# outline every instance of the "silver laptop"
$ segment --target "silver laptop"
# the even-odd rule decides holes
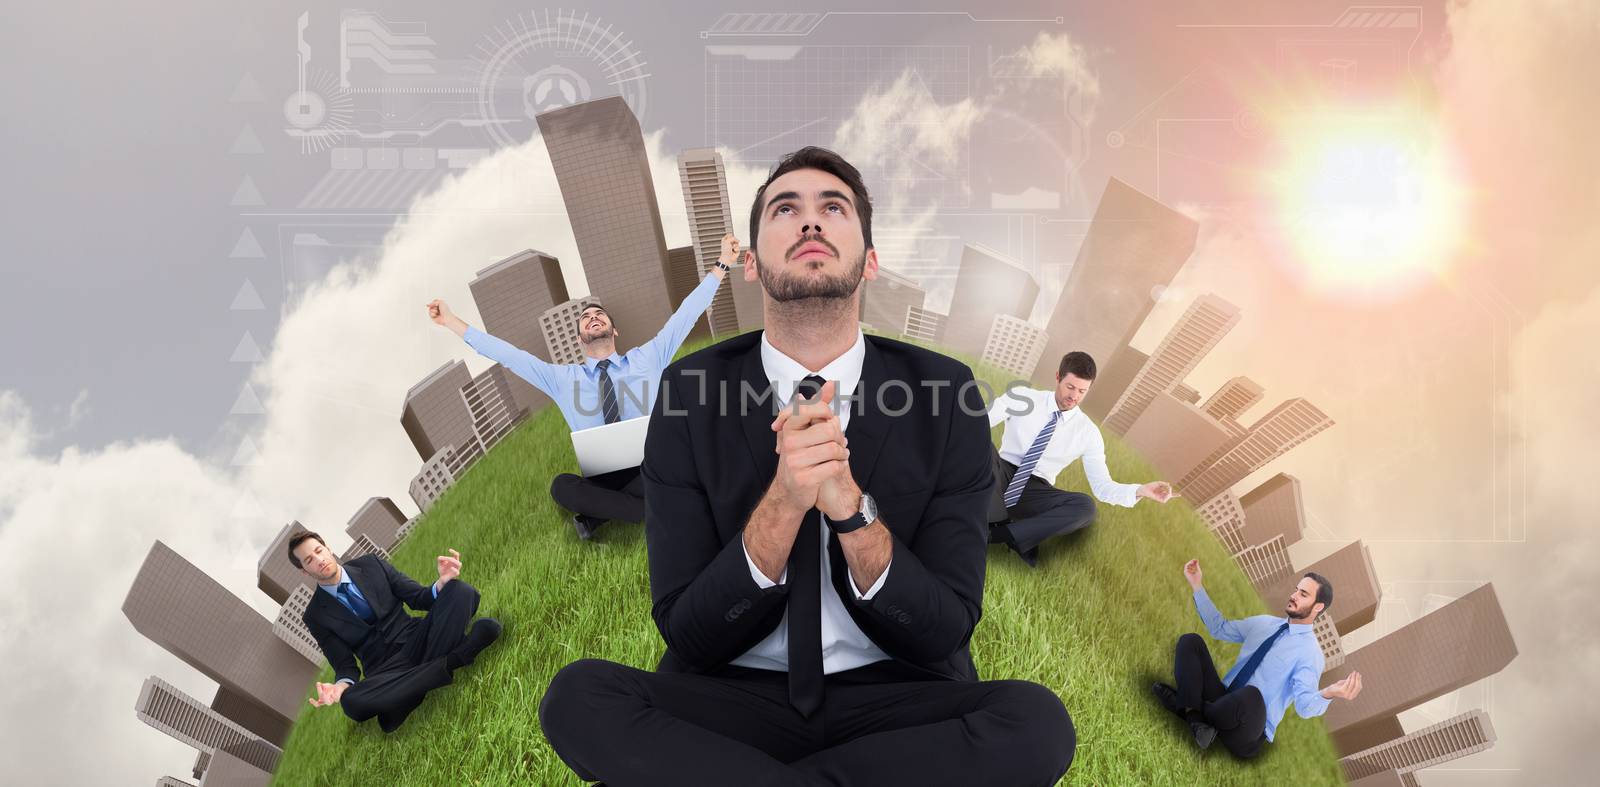
[[[641,416],[614,423],[573,431],[571,435],[574,450],[579,466],[581,475],[587,477],[641,465],[649,416]]]

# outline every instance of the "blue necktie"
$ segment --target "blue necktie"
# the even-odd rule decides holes
[[[1009,508],[1015,505],[1020,498],[1022,491],[1050,440],[1061,411],[1056,410],[1034,440],[1031,446],[1020,462],[1004,493],[1004,506]]]
[[[373,622],[375,618],[374,611],[367,602],[353,591],[351,584],[340,584],[339,589],[339,595],[357,616],[369,623]]]
[[[600,373],[600,387],[602,400],[604,423],[609,424],[614,423],[620,420],[620,410],[613,381],[608,372],[608,367],[612,365],[611,359],[603,359],[598,362],[597,366]]]
[[[1252,654],[1243,667],[1228,685],[1227,690],[1230,692],[1245,685],[1257,670],[1271,646],[1289,629],[1289,624],[1286,622],[1265,640],[1261,644]]]

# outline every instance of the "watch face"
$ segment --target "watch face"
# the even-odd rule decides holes
[[[863,493],[861,500],[861,513],[869,524],[877,519],[878,513],[874,499],[868,493]]]

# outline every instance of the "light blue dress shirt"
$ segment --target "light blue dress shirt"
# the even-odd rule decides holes
[[[1322,715],[1331,702],[1320,693],[1318,684],[1325,662],[1311,624],[1291,623],[1287,632],[1273,644],[1246,685],[1255,686],[1263,697],[1266,710],[1265,734],[1269,741],[1273,740],[1276,727],[1291,702],[1300,718],[1311,718]],[[1221,682],[1227,685],[1259,646],[1288,620],[1284,617],[1260,615],[1237,620],[1225,619],[1203,588],[1193,593],[1196,609],[1213,638],[1243,644],[1238,657]]]
[[[558,405],[573,431],[605,424],[597,366],[600,359],[586,357],[582,364],[552,364],[470,325],[462,337],[479,354],[499,363],[546,394]],[[620,355],[614,352],[608,357],[612,364],[609,370],[614,386],[622,420],[648,416],[652,409],[662,371],[671,361],[694,324],[709,306],[721,280],[714,275],[707,275],[685,299],[656,336]]]
[[[357,584],[353,580],[341,564],[340,569],[340,577],[337,583],[330,585],[318,583],[318,587],[332,596],[355,615],[361,617],[339,591],[341,586],[348,585],[351,593],[371,606],[371,602],[367,600]],[[433,596],[437,598],[439,590],[436,582],[431,588]],[[336,682],[355,682],[347,678],[343,678]]]

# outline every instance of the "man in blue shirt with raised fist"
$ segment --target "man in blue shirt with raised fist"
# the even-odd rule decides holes
[[[1237,757],[1248,758],[1259,754],[1263,744],[1274,739],[1275,729],[1291,702],[1302,719],[1322,715],[1333,699],[1353,700],[1363,688],[1359,671],[1319,691],[1318,684],[1325,663],[1313,629],[1313,620],[1333,603],[1333,587],[1325,577],[1311,572],[1302,577],[1285,604],[1285,617],[1259,615],[1237,620],[1225,620],[1205,591],[1198,559],[1184,565],[1184,575],[1192,588],[1195,607],[1212,638],[1243,644],[1237,662],[1219,679],[1204,639],[1194,632],[1182,635],[1177,642],[1174,668],[1176,687],[1157,682],[1152,689],[1163,706],[1189,723],[1196,744],[1203,750],[1220,738],[1224,746]]]

